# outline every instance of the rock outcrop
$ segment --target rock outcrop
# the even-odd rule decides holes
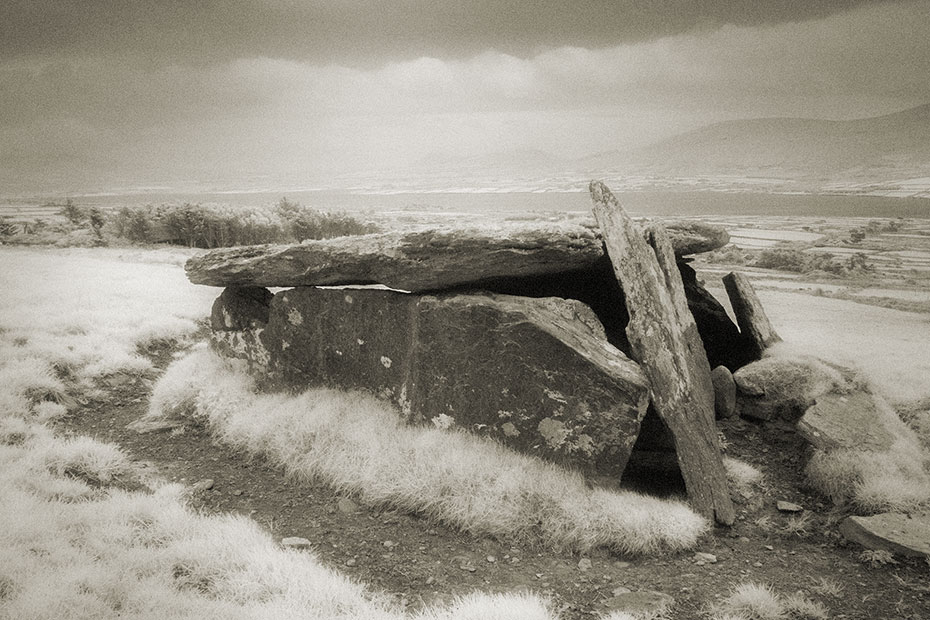
[[[228,289],[216,302],[213,314],[214,344],[228,355],[245,358],[266,389],[300,390],[315,386],[368,390],[395,403],[409,422],[461,429],[496,439],[517,450],[583,469],[618,475],[623,471],[648,403],[648,385],[640,368],[607,342],[600,323],[589,308],[580,302],[555,298],[536,299],[490,294],[413,295],[372,289],[326,289],[303,287],[277,293],[270,302],[264,325],[236,315],[236,309],[249,308],[242,289]]]
[[[719,419],[733,417],[736,413],[736,385],[731,372],[727,367],[722,365],[712,369],[711,376],[714,392],[714,404],[716,417]]]

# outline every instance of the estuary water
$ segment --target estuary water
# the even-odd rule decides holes
[[[283,197],[317,209],[355,212],[374,211],[430,211],[456,213],[506,213],[590,212],[590,199],[587,192],[517,192],[501,193],[479,192],[367,193],[311,190],[306,191],[187,193],[146,193],[90,195],[75,199],[81,205],[117,206],[127,204],[192,203],[221,203],[245,206],[258,206],[274,204]],[[847,195],[788,194],[705,191],[628,191],[616,193],[622,205],[633,215],[682,216],[733,215],[840,217],[881,217],[930,218],[930,203],[929,199]]]

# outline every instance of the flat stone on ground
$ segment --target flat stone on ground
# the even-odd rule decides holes
[[[840,526],[840,532],[848,539],[870,549],[888,551],[895,554],[914,557],[930,557],[930,513],[905,514],[899,513],[885,513],[867,517],[857,516],[847,517]]]
[[[776,507],[779,512],[795,513],[801,512],[805,509],[801,505],[786,501],[780,500],[776,502]]]
[[[606,600],[605,604],[610,611],[617,612],[623,612],[633,615],[640,615],[659,616],[673,606],[675,602],[673,597],[665,593],[643,590],[618,594]]]
[[[294,549],[307,549],[311,547],[312,543],[308,539],[300,537],[288,537],[281,540],[281,545],[284,547]]]
[[[806,411],[797,424],[798,432],[814,447],[823,450],[831,450],[843,448],[870,451],[887,451],[894,442],[894,437],[884,426],[877,408],[876,397],[866,392],[855,392],[848,394],[826,394],[818,397],[816,403]]]

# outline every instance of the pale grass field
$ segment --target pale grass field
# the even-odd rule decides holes
[[[130,459],[116,448],[87,438],[57,438],[44,423],[80,409],[67,392],[85,393],[96,388],[95,379],[112,372],[152,373],[151,363],[136,350],[157,340],[188,340],[219,290],[190,286],[179,268],[186,253],[94,250],[27,250],[0,248],[0,499],[0,618],[275,618],[556,619],[549,602],[534,595],[475,595],[411,614],[394,607],[388,598],[323,566],[312,553],[283,550],[252,521],[238,516],[204,517],[187,509],[181,487],[155,482],[153,493],[127,492],[119,484],[137,477]],[[222,439],[247,450],[275,454],[296,471],[305,466],[318,474],[329,461],[357,477],[330,480],[371,502],[401,502],[406,493],[420,493],[415,481],[402,479],[368,487],[378,465],[366,453],[384,448],[364,425],[367,416],[391,427],[390,411],[362,396],[331,393],[293,398],[254,395],[236,370],[218,369],[205,391],[192,380],[178,380],[177,370],[158,386],[153,405],[157,413],[204,415]],[[478,533],[490,532],[502,516],[514,537],[526,536],[519,523],[528,507],[518,502],[493,515],[486,504],[505,500],[516,486],[553,487],[563,502],[544,496],[530,497],[551,524],[540,542],[572,548],[605,545],[633,552],[690,546],[706,525],[682,506],[638,497],[642,510],[629,519],[619,516],[632,505],[625,496],[584,489],[574,477],[545,468],[534,474],[517,457],[510,474],[474,480],[455,472],[416,470],[425,483],[463,485],[447,514],[435,504],[409,506]],[[511,459],[475,439],[437,431],[420,434],[398,427],[404,459],[421,449],[443,456],[403,462],[419,467],[431,460],[441,465],[449,453]],[[712,610],[715,618],[820,617],[818,610],[768,592],[775,604],[749,584],[735,593],[731,605]],[[295,437],[305,440],[314,427],[343,414],[352,423],[306,455],[282,445]],[[732,462],[727,466],[733,482],[757,486],[758,474]],[[229,399],[238,397],[268,417],[261,425]],[[293,426],[286,436],[275,422]],[[630,616],[614,612],[612,620],[629,620]],[[769,609],[781,610],[782,616],[765,616]],[[540,483],[531,479],[540,472],[547,477]],[[579,506],[588,514],[572,516]]]
[[[115,447],[84,437],[66,439],[55,436],[45,423],[67,414],[80,415],[80,408],[68,393],[80,395],[97,389],[94,380],[112,372],[151,373],[151,363],[136,350],[157,340],[185,341],[196,332],[196,321],[206,316],[217,290],[190,286],[178,266],[185,254],[59,250],[0,250],[0,402],[0,618],[106,618],[310,618],[450,620],[556,619],[548,600],[531,594],[475,594],[413,613],[396,608],[388,597],[323,566],[312,553],[281,549],[257,524],[241,516],[200,516],[186,507],[183,488],[149,480],[153,493],[124,491],[119,485],[138,478],[130,458]],[[642,521],[624,525],[612,495],[586,492],[587,508],[598,511],[596,517],[626,529],[644,526]],[[681,526],[680,535],[696,538],[706,524],[681,504],[668,504],[672,521],[661,527]],[[467,452],[470,438],[450,434],[440,449]],[[359,396],[332,394],[328,406],[353,408],[359,405]],[[464,485],[459,497],[466,503],[477,482],[461,476],[449,482]],[[584,545],[600,544],[598,531],[587,531]],[[350,461],[361,458],[346,445],[344,455]],[[486,496],[475,495],[472,509],[479,509]],[[579,481],[566,475],[570,492]],[[613,613],[614,620],[629,620],[632,616]],[[227,385],[235,393],[246,386]]]

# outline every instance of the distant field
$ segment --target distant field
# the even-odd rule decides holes
[[[0,204],[0,217],[5,217],[17,222],[38,219],[50,220],[65,219],[58,214],[62,207],[58,205],[16,204]]]
[[[430,211],[440,214],[483,213],[514,214],[525,212],[541,213],[590,212],[590,199],[584,182],[584,190],[537,192],[524,191],[500,192],[464,188],[459,191],[365,193],[365,189],[345,191],[316,190],[203,193],[146,193],[74,196],[75,203],[81,206],[113,207],[151,203],[218,203],[236,206],[258,206],[275,204],[282,196],[317,209],[351,211]],[[844,217],[887,217],[930,218],[930,199],[856,195],[832,195],[753,193],[748,192],[644,190],[640,191],[618,191],[617,195],[624,207],[633,215],[650,216],[707,216]],[[8,200],[0,205],[1,216],[8,205],[23,206],[28,200]],[[42,198],[30,201],[40,204],[49,200]],[[64,197],[57,197],[53,202],[63,202]]]

